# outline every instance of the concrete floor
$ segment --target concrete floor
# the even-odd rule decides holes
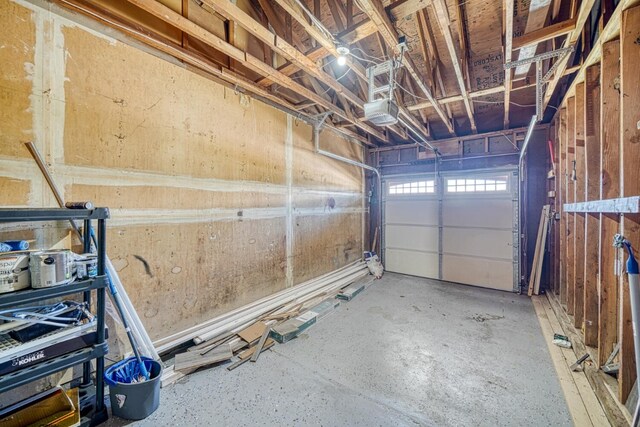
[[[248,363],[229,373],[223,366],[198,371],[162,392],[160,408],[147,419],[133,424],[141,426],[246,425],[396,426],[401,425],[450,426],[556,426],[571,425],[569,413],[544,340],[531,303],[525,296],[388,273],[351,302],[345,303],[298,338],[263,354],[257,363]],[[126,425],[125,420],[111,419],[109,426]]]

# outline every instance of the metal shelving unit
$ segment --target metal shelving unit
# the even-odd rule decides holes
[[[27,367],[0,377],[0,394],[4,392],[79,364],[83,364],[83,378],[80,386],[82,426],[91,426],[99,424],[107,419],[108,415],[104,401],[104,357],[108,351],[105,328],[105,301],[108,282],[106,275],[106,219],[110,218],[108,208],[82,209],[45,208],[43,209],[0,209],[0,223],[25,222],[60,221],[68,220],[75,226],[75,220],[83,221],[84,252],[91,252],[91,234],[92,220],[97,220],[97,239],[96,243],[98,259],[97,271],[98,276],[92,279],[55,287],[38,289],[28,289],[0,295],[0,308],[8,308],[66,295],[82,293],[84,301],[91,307],[91,291],[96,290],[96,342],[93,346],[82,348],[73,352]],[[96,360],[95,385],[91,378],[92,369],[91,360]]]

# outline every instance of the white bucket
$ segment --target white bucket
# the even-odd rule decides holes
[[[31,271],[31,282],[33,288],[44,288],[62,285],[70,283],[74,279],[72,268],[73,264],[71,251],[67,250],[57,250],[53,251],[46,251],[32,252],[30,258],[29,266]]]
[[[15,253],[0,255],[0,293],[6,293],[15,291],[25,289],[30,287],[29,262],[29,252],[17,252]]]

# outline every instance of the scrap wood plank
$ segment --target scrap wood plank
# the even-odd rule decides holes
[[[237,333],[238,336],[248,343],[251,343],[257,340],[263,335],[264,331],[267,327],[264,322],[257,322]]]
[[[621,411],[616,399],[611,395],[607,389],[605,379],[609,376],[601,371],[597,363],[585,365],[583,371],[592,389],[600,403],[611,425],[627,425],[626,416]],[[547,293],[547,307],[551,308],[550,315],[560,326],[561,333],[569,338],[573,346],[574,358],[589,352],[593,361],[596,357],[594,349],[585,346],[582,337],[581,331],[577,330],[573,324],[572,320],[561,306],[557,298],[553,294]]]
[[[255,346],[250,349],[246,350],[242,353],[238,355],[239,360],[232,364],[227,367],[229,371],[233,370],[239,366],[249,361],[252,354],[255,349]],[[260,352],[264,352],[276,344],[272,339],[268,339]]]
[[[251,362],[256,362],[269,335],[271,331],[271,328],[265,328],[264,332],[255,348],[255,349],[251,357]]]
[[[254,347],[249,348],[238,354],[239,359],[250,359],[256,350],[257,346],[252,346]],[[272,338],[268,338],[265,342],[263,346],[262,351],[266,350],[268,348],[266,347],[271,347],[275,342]]]
[[[538,295],[540,290],[540,283],[542,275],[542,269],[544,262],[546,247],[548,231],[550,216],[550,205],[545,205],[546,210],[543,209],[544,214],[544,218],[542,238],[539,250],[538,264],[536,266],[536,275],[534,285],[534,294]]]
[[[539,289],[540,279],[546,244],[546,237],[548,226],[548,221],[550,205],[544,205],[542,211],[539,224],[533,262],[529,282],[528,295],[539,294]]]
[[[562,389],[573,421],[575,426],[590,426],[609,425],[602,412],[605,423],[598,422],[594,424],[594,419],[601,420],[598,414],[592,415],[589,410],[595,411],[600,406],[582,372],[572,372],[568,367],[576,360],[572,360],[576,355],[569,349],[564,349],[553,344],[552,339],[554,333],[564,334],[558,323],[551,320],[556,317],[549,314],[545,307],[546,297],[533,297],[532,300],[537,317]],[[594,403],[595,399],[596,408],[587,406]],[[589,393],[594,396],[589,399]]]
[[[233,339],[236,334],[231,331],[214,340],[205,341],[197,345],[192,346],[187,349],[187,351],[198,351],[207,350],[216,347],[221,344],[228,342]]]
[[[174,369],[177,371],[182,372],[186,370],[195,369],[204,366],[231,359],[233,355],[231,348],[228,344],[224,344],[209,352],[203,355],[197,352],[184,352],[176,355],[175,358]]]

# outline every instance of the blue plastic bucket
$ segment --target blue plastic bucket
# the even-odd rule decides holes
[[[139,420],[148,417],[159,407],[162,365],[154,360],[146,357],[141,358],[150,376],[148,380],[140,382],[131,382],[140,376],[139,365],[136,357],[131,357],[109,367],[105,372],[105,381],[109,386],[110,401],[113,415],[130,420]]]

